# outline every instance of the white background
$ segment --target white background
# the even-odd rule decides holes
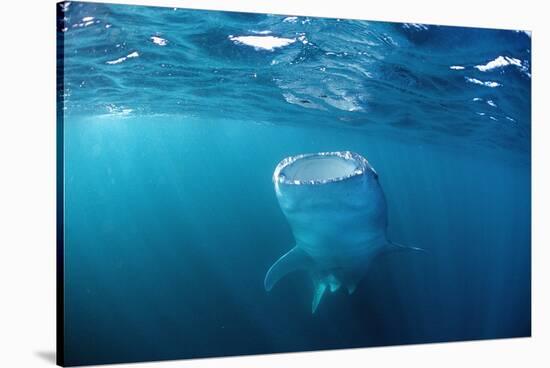
[[[55,0],[11,1],[0,4],[0,109],[0,367],[52,367],[55,353]],[[135,4],[142,4],[334,17],[532,30],[533,126],[533,338],[477,342],[451,343],[274,355],[140,364],[141,367],[296,367],[315,364],[320,367],[411,366],[432,367],[497,366],[501,367],[548,366],[550,360],[549,317],[550,309],[548,284],[550,263],[549,250],[549,180],[547,159],[550,155],[547,105],[550,60],[547,53],[550,48],[548,10],[544,10],[544,1],[454,1],[336,0],[330,1],[312,0],[230,1],[153,1],[129,1]]]

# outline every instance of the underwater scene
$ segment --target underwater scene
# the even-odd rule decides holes
[[[531,336],[531,35],[529,31],[468,28],[434,25],[73,2],[58,3],[58,116],[62,221],[62,345],[57,355],[60,365],[80,365],[321,350]]]

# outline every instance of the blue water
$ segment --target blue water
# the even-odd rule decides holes
[[[265,353],[526,336],[531,334],[530,244],[531,240],[531,100],[530,34],[526,32],[394,23],[81,3],[64,3],[58,22],[64,77],[60,90],[64,142],[65,280],[65,363],[70,365]],[[311,315],[312,283],[305,272],[288,275],[267,294],[262,283],[268,267],[295,244],[290,228],[278,206],[271,179],[274,168],[282,158],[305,152],[351,150],[366,156],[377,172],[389,206],[389,237],[396,242],[426,249],[428,254],[402,253],[378,257],[352,296],[342,291],[325,296],[316,313]]]

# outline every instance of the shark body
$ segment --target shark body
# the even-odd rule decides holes
[[[276,193],[280,206],[290,225],[296,242],[294,247],[275,262],[267,272],[264,282],[265,289],[269,291],[284,276],[294,271],[303,270],[309,272],[314,285],[314,290],[311,311],[315,312],[324,294],[328,291],[334,292],[344,286],[351,295],[374,258],[381,253],[386,251],[407,249],[420,250],[419,248],[409,248],[391,243],[387,237],[387,209],[385,197],[378,180],[378,175],[366,159],[359,154],[348,151],[305,154],[286,158],[279,163],[274,172],[273,179]]]

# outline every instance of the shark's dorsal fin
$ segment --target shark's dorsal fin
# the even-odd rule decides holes
[[[282,278],[289,273],[299,270],[306,270],[310,268],[312,263],[312,260],[306,252],[296,246],[285,254],[275,262],[267,272],[264,282],[264,286],[267,291],[270,291],[275,284]]]

